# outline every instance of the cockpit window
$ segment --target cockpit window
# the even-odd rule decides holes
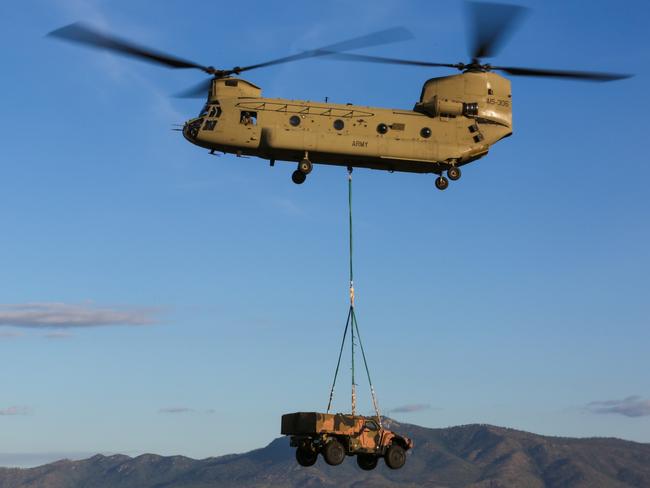
[[[217,118],[221,116],[222,110],[219,104],[214,105],[210,106],[209,117],[215,117]]]

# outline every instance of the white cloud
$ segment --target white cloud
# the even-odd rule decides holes
[[[159,409],[158,413],[170,414],[174,414],[185,413],[193,412],[194,410],[187,407],[167,407]]]
[[[31,413],[31,409],[26,406],[11,406],[6,408],[0,409],[0,416],[11,416],[28,415]]]
[[[13,331],[0,331],[0,339],[13,339],[19,337],[20,337],[24,335],[19,332]]]
[[[200,413],[208,415],[214,414],[216,410],[212,409],[199,410],[187,407],[181,406],[175,406],[173,407],[167,407],[159,409],[157,413],[166,414],[175,414],[196,413]]]
[[[153,324],[156,311],[152,309],[135,309],[100,307],[89,305],[83,305],[60,303],[28,303],[24,304],[0,304],[0,326],[5,326],[29,328],[77,328],[116,325],[139,326]]]
[[[43,337],[47,339],[51,339],[55,340],[60,339],[67,339],[72,337],[72,334],[71,334],[64,332],[54,332],[46,334]]]
[[[639,396],[630,396],[621,400],[596,401],[589,403],[586,408],[592,413],[603,414],[618,414],[630,417],[637,417],[650,416],[650,400],[643,399]]]
[[[397,413],[409,413],[432,409],[429,404],[409,404],[407,405],[399,406],[391,409],[388,411],[390,414]]]

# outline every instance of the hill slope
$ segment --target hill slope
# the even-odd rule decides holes
[[[0,488],[61,488],[82,487],[105,488],[152,488],[309,487],[437,487],[507,488],[622,487],[650,487],[650,445],[608,438],[579,439],[548,437],[487,425],[471,425],[440,429],[431,429],[393,422],[393,428],[414,438],[416,444],[404,468],[398,471],[389,471],[382,462],[375,471],[368,473],[360,470],[351,457],[338,467],[330,467],[320,459],[314,467],[302,468],[295,463],[293,450],[284,438],[274,440],[266,447],[243,454],[196,460],[180,456],[164,457],[149,454],[131,458],[123,455],[107,456],[98,455],[82,461],[61,461],[31,469],[0,469]]]

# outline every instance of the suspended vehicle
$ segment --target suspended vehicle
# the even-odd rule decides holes
[[[334,466],[341,464],[347,456],[356,456],[358,466],[362,469],[368,471],[376,467],[379,459],[383,458],[389,469],[401,469],[406,461],[406,452],[413,447],[413,441],[384,427],[379,418],[353,415],[310,412],[296,412],[282,416],[281,433],[290,437],[290,445],[296,448],[296,460],[301,466],[308,467],[315,464],[320,453],[327,464]]]
[[[481,61],[495,55],[524,12],[525,8],[513,5],[467,2],[473,38],[470,63],[438,63],[355,54],[348,51],[411,38],[409,32],[399,27],[290,56],[248,66],[222,69],[202,65],[139,46],[81,24],[73,24],[51,32],[51,36],[116,52],[173,68],[198,69],[210,75],[209,79],[182,95],[208,97],[198,117],[186,121],[181,132],[188,141],[211,152],[231,153],[240,156],[255,156],[269,161],[272,167],[277,160],[298,163],[291,179],[297,184],[303,183],[315,164],[323,164],[403,172],[436,174],[436,188],[446,190],[450,181],[461,178],[461,167],[486,156],[491,146],[513,134],[512,112],[513,104],[510,80],[494,72],[499,71],[515,76],[531,76],[593,81],[612,81],[630,77],[624,74],[497,66]],[[460,74],[429,79],[422,87],[420,99],[412,109],[392,109],[263,97],[261,88],[237,75],[247,71],[311,57],[325,57],[348,61],[396,64],[401,66],[440,67],[460,70]]]

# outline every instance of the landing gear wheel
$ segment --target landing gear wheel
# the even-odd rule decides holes
[[[370,454],[357,454],[357,463],[359,467],[363,470],[368,471],[373,470],[377,466],[378,460],[377,456]]]
[[[456,167],[452,167],[448,169],[447,174],[448,178],[453,181],[457,181],[461,176],[461,170]]]
[[[317,452],[307,449],[301,448],[297,448],[295,453],[297,462],[302,466],[305,467],[313,466],[317,460]]]
[[[447,178],[443,176],[439,176],[435,181],[435,186],[440,190],[444,190],[449,186],[449,182]]]
[[[301,184],[305,182],[306,178],[306,174],[300,171],[301,170],[297,170],[292,173],[292,181],[296,184]]]
[[[301,160],[298,166],[298,170],[306,175],[307,175],[312,172],[313,167],[312,163],[307,159],[302,159],[304,160]]]
[[[406,455],[405,451],[400,445],[392,444],[387,450],[385,456],[385,462],[387,466],[391,469],[398,469],[404,466],[406,459]]]
[[[335,439],[331,439],[325,445],[322,451],[323,456],[327,464],[334,466],[341,464],[345,458],[346,454],[343,445],[339,441]]]

